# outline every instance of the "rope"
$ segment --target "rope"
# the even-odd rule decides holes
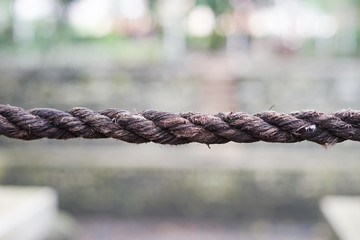
[[[174,145],[185,144],[192,142],[207,144],[222,144],[231,141],[242,143],[249,143],[259,141],[283,143],[293,143],[306,140],[326,146],[335,144],[347,140],[360,141],[360,111],[350,110],[343,110],[329,114],[310,110],[294,112],[287,114],[270,111],[261,112],[253,115],[242,112],[219,113],[211,115],[190,112],[177,114],[168,112],[149,110],[139,113],[132,113],[124,110],[114,109],[107,109],[98,111],[77,107],[65,112],[59,110],[47,108],[38,108],[27,110],[18,107],[7,105],[0,105],[0,134],[10,138],[33,140],[43,138],[57,139],[84,138],[90,139],[101,138],[113,138],[132,143],[142,143],[151,142]]]

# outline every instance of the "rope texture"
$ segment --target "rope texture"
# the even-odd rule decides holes
[[[219,113],[212,115],[191,112],[175,114],[168,112],[149,110],[139,113],[132,113],[128,111],[116,109],[108,109],[97,111],[79,107],[73,108],[66,112],[48,108],[38,108],[27,110],[13,106],[0,104],[0,134],[10,138],[29,140],[44,138],[56,139],[85,138],[89,139],[102,138],[113,138],[132,143],[140,143],[153,142],[161,144],[179,145],[194,142],[206,144],[220,144],[232,141],[240,143],[249,143],[259,141],[283,143],[293,143],[306,140],[326,146],[335,144],[347,140],[360,141],[360,111],[352,110],[342,110],[331,114],[327,114],[313,110],[299,111],[288,114],[266,111],[252,115],[242,112]]]

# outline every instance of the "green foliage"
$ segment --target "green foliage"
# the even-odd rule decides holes
[[[218,15],[222,13],[230,11],[232,8],[228,0],[197,0],[196,3],[198,5],[207,5],[214,11],[215,15]]]
[[[206,49],[215,50],[220,48],[224,46],[226,38],[215,33],[213,33],[213,34],[207,37],[202,38],[188,37],[187,38],[188,46],[191,48],[195,49],[199,49],[206,50]]]

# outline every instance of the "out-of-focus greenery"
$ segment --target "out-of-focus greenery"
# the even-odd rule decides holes
[[[219,34],[214,33],[209,36],[204,38],[197,38],[189,36],[187,38],[188,43],[189,47],[191,47],[197,49],[208,50],[206,49],[214,50],[219,49],[224,46],[226,39],[224,36],[220,36]]]
[[[41,20],[34,22],[35,30],[35,37],[33,42],[24,44],[35,48],[46,49],[57,44],[69,43],[92,40],[106,44],[109,37],[120,41],[125,38],[131,40],[135,40],[135,46],[137,37],[118,34],[120,33],[110,33],[109,36],[97,38],[98,37],[83,37],[75,33],[67,21],[65,14],[60,14],[56,22],[55,33],[49,35],[47,32],[48,27],[47,22]],[[4,15],[7,20],[5,21],[6,26],[0,29],[0,48],[11,48],[12,46],[19,47],[18,44],[13,41],[13,18],[6,9],[10,9],[11,4],[15,1],[11,0],[2,0],[0,3],[0,14]],[[216,50],[225,46],[226,36],[222,35],[215,31],[214,33],[204,38],[198,38],[187,36],[187,41],[188,47],[198,49]],[[216,16],[234,11],[234,6],[237,1],[231,0],[195,0],[195,6],[200,5],[206,5],[210,7]],[[332,13],[336,12],[340,1],[310,0],[306,1],[306,2]],[[150,35],[160,40],[162,36],[162,27],[160,23],[156,23],[155,28],[151,31]],[[274,1],[266,0],[250,1],[257,6],[270,6]],[[151,15],[156,16],[157,12],[156,5],[157,1],[149,1],[149,10],[151,11]],[[68,5],[76,0],[59,0],[63,9],[62,11],[65,11]],[[349,5],[353,5],[356,10],[360,7],[360,0],[352,0],[345,3]],[[359,24],[357,24],[357,42],[360,46],[360,31]],[[310,46],[306,42],[305,46]],[[146,38],[149,36],[140,36]],[[311,43],[312,39],[309,40]]]
[[[224,0],[197,0],[196,3],[198,5],[207,5],[214,11],[215,15],[218,15],[222,13],[231,11],[232,9],[232,7],[228,0]]]

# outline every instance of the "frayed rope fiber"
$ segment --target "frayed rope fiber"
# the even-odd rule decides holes
[[[153,110],[149,110],[138,113],[132,113],[128,111],[117,109],[107,109],[99,111],[94,111],[86,108],[76,107],[66,111],[47,108],[38,108],[27,110],[13,106],[0,104],[0,134],[10,138],[29,140],[44,138],[56,139],[85,138],[89,139],[102,138],[113,138],[132,143],[140,143],[153,142],[161,144],[177,145],[195,142],[206,144],[222,144],[231,141],[241,143],[249,143],[259,141],[283,143],[293,143],[306,140],[326,146],[332,145],[347,140],[360,141],[360,111],[352,110],[342,110],[334,113],[328,114],[311,110],[299,111],[288,114],[266,111],[252,115],[242,112],[219,113],[212,115],[191,112],[178,114]]]

